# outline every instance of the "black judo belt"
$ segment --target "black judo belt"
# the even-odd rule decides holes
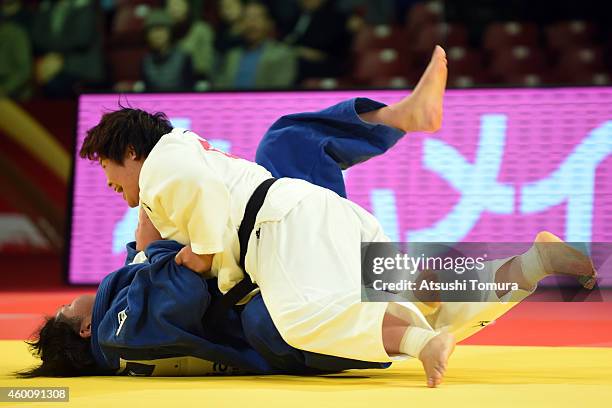
[[[248,242],[255,225],[257,215],[264,202],[266,196],[269,189],[277,179],[273,178],[264,181],[258,186],[250,198],[246,206],[244,216],[238,231],[239,242],[240,246],[240,265],[246,276],[226,293],[212,302],[205,315],[205,320],[209,324],[213,324],[223,318],[225,313],[251,292],[258,287],[253,283],[247,274],[245,268],[245,259],[248,248]]]

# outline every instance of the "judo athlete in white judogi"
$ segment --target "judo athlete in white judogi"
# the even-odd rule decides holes
[[[99,125],[90,130],[81,150],[81,156],[100,161],[111,188],[122,194],[130,206],[141,206],[163,238],[175,240],[187,246],[176,256],[176,261],[199,273],[218,277],[219,289],[225,294],[244,278],[256,283],[274,323],[284,340],[293,347],[310,352],[364,361],[390,362],[398,355],[417,357],[422,361],[429,387],[440,384],[456,341],[455,332],[461,338],[470,334],[472,321],[493,320],[511,306],[511,301],[491,313],[491,303],[481,303],[465,317],[465,308],[448,305],[425,305],[418,302],[361,302],[361,242],[389,242],[377,220],[362,208],[331,191],[302,180],[284,177],[272,184],[256,218],[255,227],[249,237],[244,270],[239,266],[240,246],[237,231],[241,224],[247,203],[256,189],[273,174],[264,167],[217,151],[192,132],[172,128],[163,116],[130,109],[105,114]],[[334,118],[324,111],[319,113],[320,120],[313,122],[313,132],[324,132],[326,126],[344,129],[385,126],[407,132],[437,130],[441,124],[443,96],[447,73],[445,52],[438,46],[427,69],[412,94],[394,105],[386,106],[369,100],[354,100],[351,111]],[[510,258],[490,267],[496,281],[520,282],[520,291],[496,293],[503,300],[515,301],[532,291],[538,280],[553,272],[565,272],[550,265],[550,257],[535,246],[525,256]],[[594,276],[589,259],[572,253],[582,266],[568,273]],[[310,166],[325,165],[342,157],[313,156]],[[280,120],[280,125],[292,126],[291,115]],[[538,237],[540,241],[557,240],[554,236],[545,234]]]

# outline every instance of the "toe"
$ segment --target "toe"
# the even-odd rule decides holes
[[[446,53],[444,49],[439,45],[436,45],[435,49],[434,50],[434,55],[441,58],[446,58]]]

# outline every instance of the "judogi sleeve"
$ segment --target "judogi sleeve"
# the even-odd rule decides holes
[[[178,146],[170,145],[155,154],[148,157],[143,166],[140,177],[141,203],[150,214],[151,219],[163,238],[187,237],[194,254],[214,254],[223,251],[223,235],[230,217],[230,198],[228,190],[223,183],[201,160],[198,153],[177,144]]]

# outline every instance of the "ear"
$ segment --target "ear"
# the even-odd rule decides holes
[[[132,160],[136,160],[137,156],[136,152],[134,147],[130,145],[127,149],[127,157]]]

